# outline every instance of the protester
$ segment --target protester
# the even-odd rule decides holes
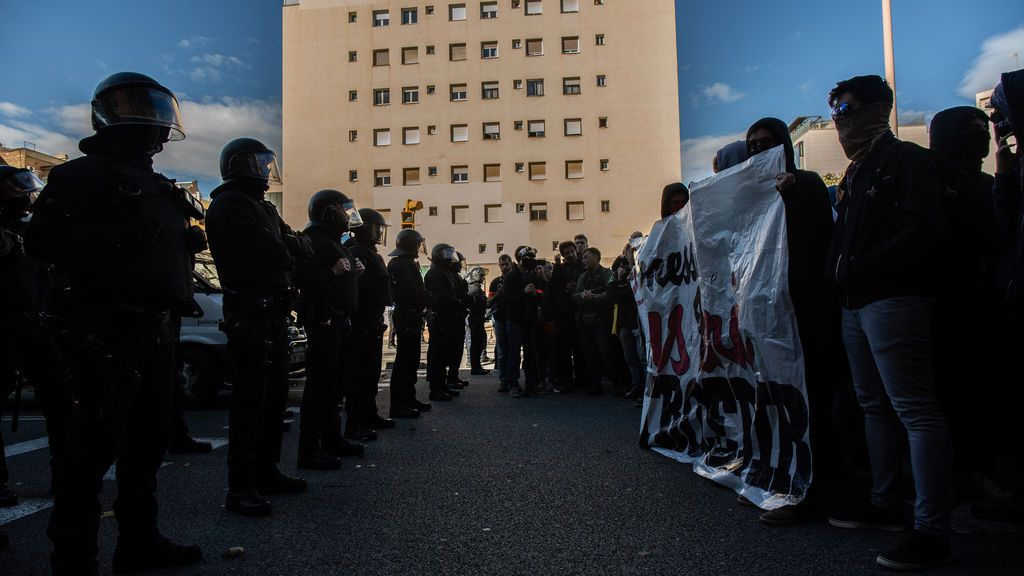
[[[629,385],[623,396],[628,399],[638,399],[643,396],[646,380],[646,360],[645,343],[639,322],[637,305],[630,280],[632,269],[629,259],[623,254],[616,258],[611,268],[613,277],[608,289],[608,297],[614,307],[612,332],[618,338],[628,371]],[[632,250],[628,244],[623,251]]]
[[[739,164],[743,163],[748,157],[748,148],[746,140],[739,140],[731,143],[718,150],[713,161],[713,172],[718,173]]]
[[[507,385],[505,359],[508,347],[508,312],[504,289],[504,278],[514,266],[512,257],[507,254],[501,254],[498,259],[498,264],[501,274],[492,280],[488,289],[488,296],[487,301],[493,324],[493,332],[495,336],[495,366],[498,373],[499,384],[498,393],[508,392]]]
[[[683,208],[689,202],[689,191],[686,186],[681,183],[673,183],[668,185],[663,189],[661,203],[661,219],[674,214]]]
[[[947,226],[942,208],[943,185],[928,153],[916,145],[896,140],[887,124],[893,105],[893,91],[879,76],[860,76],[838,83],[828,96],[840,143],[851,163],[838,189],[838,220],[830,252],[827,273],[840,292],[843,304],[843,338],[858,399],[863,409],[873,482],[870,503],[861,509],[830,518],[830,524],[843,528],[900,531],[907,529],[899,510],[898,479],[902,457],[901,427],[906,429],[916,492],[914,532],[901,546],[878,556],[877,563],[891,569],[920,569],[947,563],[951,557],[948,536],[952,503],[951,444],[948,429],[935,396],[932,359],[931,317],[936,288],[944,282],[939,261]]]
[[[589,248],[583,251],[583,272],[577,281],[575,300],[578,306],[577,316],[587,361],[589,378],[587,389],[589,395],[595,396],[603,393],[601,382],[603,375],[614,377],[611,359],[611,305],[607,291],[613,279],[611,271],[601,265],[601,252],[596,248]]]
[[[543,316],[545,321],[553,324],[555,345],[553,353],[556,367],[554,393],[569,393],[575,388],[582,389],[586,387],[586,369],[581,338],[576,322],[576,304],[574,300],[577,280],[583,271],[575,243],[566,241],[559,244],[559,253],[553,268],[544,303]]]

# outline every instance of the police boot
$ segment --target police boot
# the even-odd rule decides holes
[[[271,503],[260,495],[257,491],[252,490],[245,492],[229,492],[226,497],[225,506],[227,510],[243,516],[256,517],[262,517],[270,515],[272,511]]]
[[[453,390],[442,391],[440,390],[432,390],[429,394],[429,401],[451,401],[454,396],[452,394]],[[459,394],[456,391],[455,394]]]
[[[329,442],[324,441],[323,451],[337,457],[349,457],[362,455],[365,451],[365,445],[360,443],[355,443],[349,442],[342,437],[339,437]]]
[[[370,428],[358,427],[354,427],[350,428],[346,427],[345,438],[355,440],[362,442],[374,441],[378,439],[377,432]]]
[[[326,470],[336,470],[341,468],[342,464],[341,458],[327,453],[320,450],[309,452],[300,452],[298,456],[297,467],[301,469]]]
[[[430,403],[420,402],[417,399],[411,406],[420,412],[427,412],[431,410],[432,406]]]
[[[402,406],[392,407],[389,414],[391,418],[414,419],[420,417],[420,411],[414,407]]]
[[[396,424],[394,420],[388,418],[384,418],[377,414],[375,414],[368,419],[367,426],[371,429],[377,430],[395,428]]]
[[[0,484],[0,507],[12,507],[18,504],[18,497],[9,487],[6,483]]]
[[[172,442],[168,448],[168,452],[172,454],[190,454],[207,453],[212,452],[213,447],[210,442],[199,441],[189,436],[187,436],[176,441]]]
[[[114,552],[112,562],[112,569],[114,574],[121,574],[147,570],[183,566],[193,564],[202,560],[202,553],[199,545],[178,545],[161,536],[153,542],[141,543],[126,543],[120,537]]]
[[[300,478],[291,477],[281,473],[275,465],[258,475],[256,479],[256,486],[258,493],[266,495],[291,494],[303,492],[308,489],[308,485],[306,481]]]

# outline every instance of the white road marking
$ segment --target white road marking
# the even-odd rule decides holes
[[[14,444],[5,447],[5,452],[8,457],[19,455],[48,447],[48,436],[35,439]]]
[[[53,506],[53,499],[45,498],[28,498],[23,500],[17,505],[10,508],[0,508],[0,525],[6,524],[35,513],[49,508]]]

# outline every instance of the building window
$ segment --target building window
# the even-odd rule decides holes
[[[500,123],[494,122],[488,123],[483,123],[483,140],[500,140]]]
[[[491,59],[498,58],[498,43],[494,41],[481,42],[481,58],[486,59]]]
[[[512,48],[515,49],[519,49],[522,47],[522,43],[521,39],[513,39],[512,42]]]
[[[455,101],[463,101],[467,100],[467,84],[450,84],[450,100],[454,102]]]
[[[528,164],[529,172],[529,180],[546,180],[546,162],[532,162]]]
[[[433,45],[427,45],[425,50],[427,55],[434,55],[435,53],[435,46]]]
[[[449,57],[450,61],[462,61],[466,60],[466,43],[460,43],[458,44],[450,44],[449,49]]]
[[[470,211],[469,206],[452,206],[451,210],[452,212],[452,224],[470,224]]]
[[[349,93],[348,98],[350,102],[354,102],[357,101],[358,97],[358,92],[355,90],[350,90]]]
[[[516,162],[514,166],[515,172],[520,173],[524,172],[525,170],[525,166],[523,162]]]
[[[415,145],[420,143],[420,131],[418,127],[407,127],[403,129],[403,144],[408,145]]]
[[[527,16],[534,15],[538,15],[542,14],[542,0],[526,0],[525,7],[525,12]]]
[[[467,142],[469,133],[468,129],[468,125],[463,124],[461,125],[451,125],[450,130],[450,142]]]
[[[438,172],[438,170],[436,166],[431,166],[429,167],[428,168],[428,176],[433,176],[431,177],[437,176]],[[436,215],[436,207],[433,214],[430,215]]]
[[[374,187],[391,187],[391,177],[389,169],[380,169],[374,171]]]
[[[389,49],[381,49],[379,50],[374,50],[373,53],[374,58],[373,61],[375,66],[389,66]]]
[[[562,37],[562,54],[578,54],[580,51],[579,37]]]
[[[433,95],[436,93],[436,89],[435,85],[427,85],[427,94],[429,95]]]
[[[348,61],[351,62],[357,62],[357,51],[349,51],[348,54]]]
[[[583,179],[583,160],[570,160],[565,162],[565,179]]]
[[[389,26],[390,18],[388,10],[377,10],[373,12],[373,27],[384,27]]]
[[[607,171],[609,170],[609,166],[610,164],[608,159],[601,159],[599,162],[601,172],[602,171]]]
[[[418,87],[403,87],[403,104],[414,104],[419,102],[419,91]]]
[[[425,7],[425,14],[430,15],[434,14],[434,6],[432,5],[428,5],[426,6]]]
[[[485,205],[484,208],[485,223],[498,223],[502,222],[501,210],[502,206],[499,204],[493,204],[491,205]]]
[[[577,136],[582,135],[582,123],[581,119],[564,119],[564,136]]]
[[[543,55],[543,39],[526,39],[526,52],[527,56],[539,56]]]
[[[498,14],[498,9],[497,2],[481,2],[480,7],[480,19],[490,19],[497,18]]]
[[[436,126],[432,125],[428,125],[427,130],[428,135],[436,135]]]
[[[452,166],[451,171],[451,179],[452,183],[467,183],[469,180],[469,171],[468,166]]]
[[[601,203],[601,212],[605,213],[610,212],[610,201],[608,200],[602,200]]]
[[[501,164],[486,164],[483,166],[484,178],[484,182],[497,182],[501,181],[500,170]]]
[[[417,166],[413,168],[403,168],[403,186],[416,186],[420,185],[420,170]]]
[[[530,203],[529,208],[529,221],[547,221],[547,203]]]
[[[356,23],[357,21],[357,12],[352,11],[348,13],[348,22],[351,23]]]
[[[511,6],[514,10],[515,9],[519,8],[521,4],[520,0],[511,0]]]
[[[390,146],[390,129],[374,129],[374,146]]]
[[[604,87],[607,85],[606,82],[606,76],[604,75],[597,75],[596,80],[596,85],[599,87]]]
[[[606,117],[599,117],[599,128],[608,128],[608,118]]]
[[[418,12],[417,8],[413,7],[414,8],[402,8],[401,13],[402,25],[410,25],[418,23]]]
[[[579,221],[584,220],[584,202],[566,202],[566,220],[575,221]]]
[[[499,99],[499,83],[496,81],[489,82],[482,82],[482,99]]]
[[[561,0],[561,12],[566,13],[579,12],[579,0]]]
[[[382,106],[390,104],[390,90],[386,88],[384,89],[376,89],[373,91],[374,97],[374,106]]]
[[[563,79],[563,95],[577,95],[581,94],[581,85],[579,77],[568,77]]]
[[[418,47],[406,47],[402,49],[402,64],[405,65],[418,64]]]
[[[485,244],[478,244],[478,250],[480,254],[484,254],[486,251],[487,245]]]
[[[523,81],[520,79],[516,79],[514,80],[513,81],[513,89],[522,89],[523,85]]]
[[[430,206],[428,209],[428,215],[431,216],[437,216],[438,214],[438,208],[435,206]]]
[[[520,120],[516,120],[515,122],[514,120],[514,130],[518,130],[516,131],[522,130],[524,126],[524,122]]]
[[[502,253],[504,249],[504,244],[502,243],[496,243],[496,247],[495,249],[498,254]]]
[[[605,35],[603,34],[596,34],[595,39],[595,44],[599,46],[601,46],[605,45]]]
[[[465,4],[450,4],[449,7],[449,21],[464,21],[467,17],[467,13]]]
[[[352,142],[356,142],[358,139],[358,131],[356,130],[350,130],[349,133],[349,141]]]
[[[528,137],[535,138],[541,138],[545,136],[545,120],[532,120],[528,122]]]
[[[518,214],[524,213],[526,209],[525,204],[523,203],[517,203],[515,206],[515,212]]]
[[[349,173],[349,182],[357,182],[358,180],[358,171],[356,170],[350,170]]]
[[[604,6],[604,0],[594,0],[594,5]]]
[[[527,96],[538,96],[536,97],[544,96],[544,79],[527,79]]]

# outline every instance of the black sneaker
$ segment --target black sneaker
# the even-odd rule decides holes
[[[420,411],[412,407],[392,407],[389,412],[390,418],[413,419],[420,417]]]
[[[773,526],[785,526],[798,524],[802,522],[814,519],[815,513],[813,507],[806,500],[798,504],[783,506],[763,513],[758,517],[762,523]]]
[[[368,420],[367,426],[371,429],[375,430],[396,428],[396,424],[394,420],[382,417],[378,415],[375,415]]]
[[[272,508],[271,503],[260,495],[255,490],[244,492],[229,492],[226,497],[225,504],[225,509],[229,511],[243,516],[254,517],[260,517],[269,516],[272,512]]]
[[[412,407],[416,409],[420,412],[428,412],[431,410],[432,406],[429,402],[421,402],[417,401],[413,403]]]
[[[154,542],[144,545],[129,545],[119,542],[115,549],[112,560],[112,570],[114,574],[121,574],[156,569],[184,566],[196,563],[202,560],[202,553],[199,545],[178,545],[165,538],[161,537]]]
[[[450,390],[448,391],[431,391],[429,394],[429,400],[433,402],[434,401],[451,401],[454,396],[450,393],[454,392]]]
[[[908,531],[909,527],[902,515],[897,512],[891,512],[869,504],[860,510],[849,514],[836,515],[829,518],[829,524],[839,528],[861,530],[872,530],[895,533]]]
[[[923,570],[948,564],[952,559],[950,547],[948,539],[915,530],[900,546],[878,556],[875,561],[881,566],[888,569],[898,571],[910,571]]]

